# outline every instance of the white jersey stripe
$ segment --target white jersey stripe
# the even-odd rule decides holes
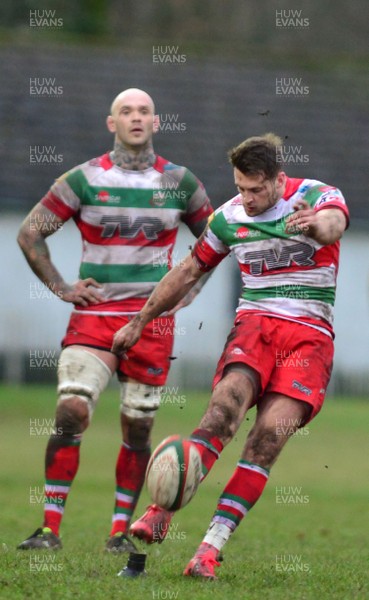
[[[168,262],[168,255],[173,245],[168,245],[159,247],[153,246],[136,246],[122,245],[118,246],[108,245],[105,246],[92,244],[86,244],[83,258],[84,262],[94,263],[107,265],[110,264],[123,264],[127,265],[140,264],[152,264],[155,266],[165,266]]]
[[[296,286],[323,287],[331,287],[335,276],[335,268],[331,266],[316,268],[312,271],[307,270],[303,272],[299,271],[292,271],[287,274],[283,273],[272,275],[264,275],[261,279],[243,272],[242,277],[243,286],[252,289],[261,289],[271,287]]]

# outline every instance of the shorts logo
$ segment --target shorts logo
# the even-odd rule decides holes
[[[245,355],[245,353],[241,348],[237,347],[233,349],[231,353],[237,355]]]
[[[147,370],[148,374],[155,375],[159,375],[163,372],[163,368],[159,368],[149,367]]]
[[[296,388],[297,389],[302,393],[303,393],[308,396],[309,396],[312,394],[312,390],[308,388],[299,382],[295,380],[293,380],[292,384],[292,388]]]

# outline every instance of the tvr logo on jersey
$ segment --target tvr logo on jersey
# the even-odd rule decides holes
[[[253,275],[261,275],[264,264],[267,270],[271,270],[289,267],[293,261],[295,263],[299,266],[312,266],[316,263],[311,258],[315,252],[314,247],[302,242],[299,242],[283,247],[279,255],[278,254],[275,249],[271,248],[257,251],[246,252],[244,255],[244,263],[250,265],[250,273]]]
[[[132,239],[138,236],[140,232],[149,240],[154,240],[158,239],[158,233],[164,229],[164,224],[158,217],[138,217],[132,221],[129,216],[102,216],[101,223],[104,227],[102,233],[102,238],[110,238],[114,236],[118,230],[119,234],[119,237]]]

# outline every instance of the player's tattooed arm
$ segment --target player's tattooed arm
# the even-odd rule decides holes
[[[141,311],[125,326],[115,333],[111,351],[119,355],[123,354],[139,340],[142,331],[146,324],[164,312],[168,311],[174,307],[191,289],[204,274],[198,267],[196,262],[190,254],[183,262],[175,267],[168,273],[164,277],[155,288]]]
[[[103,299],[98,292],[89,286],[102,287],[94,279],[90,278],[78,281],[73,284],[67,284],[51,260],[49,249],[46,242],[46,238],[60,229],[65,222],[39,202],[32,210],[21,225],[17,239],[19,245],[27,261],[35,275],[56,295],[61,299],[65,301],[86,306],[92,303],[101,302]]]
[[[305,201],[301,199],[294,207],[296,212],[287,219],[286,224],[286,233],[300,232],[315,240],[322,245],[328,245],[337,241],[342,237],[347,225],[345,214],[341,209],[333,207],[329,207],[316,211]]]

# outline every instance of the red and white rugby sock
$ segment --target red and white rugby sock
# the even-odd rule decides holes
[[[244,460],[240,460],[232,477],[227,484],[222,494],[219,499],[216,511],[213,517],[208,530],[199,549],[205,544],[207,549],[209,544],[219,551],[227,541],[232,533],[236,528],[247,513],[261,496],[269,476],[269,470],[257,465]]]
[[[61,436],[51,436],[49,440],[46,452],[45,483],[45,489],[44,520],[43,527],[49,527],[55,535],[59,535],[59,528],[64,512],[65,505],[70,489],[71,485],[78,470],[79,462],[80,446],[82,435],[77,433],[77,435]]]
[[[123,442],[118,457],[116,465],[116,483],[115,504],[110,537],[119,532],[124,533],[128,530],[128,527],[139,497],[144,481],[146,469],[150,456],[150,448],[140,449],[136,449]]]
[[[223,444],[218,437],[211,435],[206,429],[195,429],[189,439],[194,442],[198,450],[199,450],[202,462],[202,476],[201,481],[204,479],[218,458],[223,449]]]

